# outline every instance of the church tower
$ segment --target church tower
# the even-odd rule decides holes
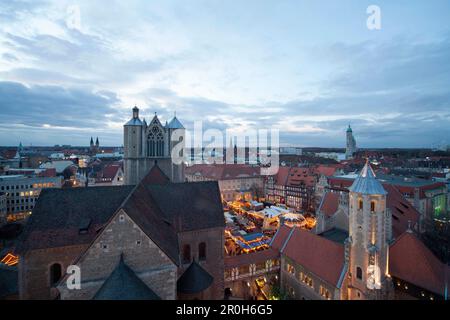
[[[135,185],[147,174],[155,164],[170,178],[171,182],[184,182],[184,160],[182,163],[174,162],[172,158],[172,150],[176,146],[183,151],[184,145],[185,130],[179,120],[175,117],[168,123],[162,125],[156,114],[148,125],[145,120],[141,121],[139,115],[139,108],[133,107],[133,118],[124,125],[124,156],[125,184],[130,185]],[[177,137],[176,141],[172,141]]]
[[[349,299],[386,299],[387,295],[391,292],[391,282],[388,273],[388,254],[390,237],[391,221],[392,218],[386,207],[386,197],[387,193],[381,184],[376,178],[375,174],[368,161],[367,161],[360,174],[349,189],[350,193],[349,198],[349,237],[350,243],[349,290]]]
[[[353,158],[354,154],[356,151],[356,142],[353,135],[352,129],[349,124],[346,133],[346,159],[350,159]]]

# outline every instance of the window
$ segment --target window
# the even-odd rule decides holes
[[[291,274],[295,274],[295,269],[293,265],[289,264],[287,264],[286,268],[287,272],[289,272]]]
[[[371,201],[371,212],[375,212],[375,201]]]
[[[62,275],[62,268],[60,264],[56,263],[50,266],[50,285],[53,286],[59,281]]]
[[[362,269],[359,267],[356,268],[356,273],[357,279],[363,280],[362,279]]]
[[[184,245],[183,248],[183,263],[189,263],[191,260],[191,250],[190,245]]]
[[[164,137],[162,131],[157,126],[153,126],[150,131],[150,132],[148,136],[148,156],[155,157],[163,156],[164,152]]]
[[[326,287],[320,286],[320,295],[326,299],[329,300],[331,299],[331,296],[330,291],[325,288]]]
[[[363,200],[361,199],[359,199],[358,205],[358,209],[361,210],[363,210]]]
[[[125,220],[125,217],[122,213],[119,217],[119,221],[122,222],[126,221]]]
[[[199,244],[199,260],[206,260],[206,243],[203,242]]]

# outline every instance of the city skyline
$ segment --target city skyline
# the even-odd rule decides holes
[[[203,120],[206,128],[227,129],[280,128],[280,144],[310,147],[345,147],[345,129],[351,123],[359,148],[400,147],[434,147],[450,136],[450,99],[448,88],[450,81],[450,30],[445,24],[445,14],[450,7],[447,1],[435,1],[433,6],[405,1],[389,2],[351,1],[342,9],[337,1],[328,2],[326,11],[318,4],[294,1],[279,3],[267,1],[228,2],[224,3],[212,1],[186,4],[179,1],[159,2],[133,1],[102,6],[86,1],[12,1],[0,4],[0,94],[0,145],[85,145],[91,136],[98,137],[103,145],[122,146],[122,126],[130,117],[130,109],[136,104],[148,121],[156,111],[163,121],[170,119],[175,111],[185,127],[191,130],[193,121]],[[368,30],[366,8],[373,3],[381,7],[381,30]]]

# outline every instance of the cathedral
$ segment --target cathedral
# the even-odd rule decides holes
[[[148,125],[144,118],[142,121],[139,116],[139,109],[134,106],[132,119],[124,125],[124,160],[125,184],[130,185],[136,185],[150,170],[155,164],[168,176],[171,182],[184,182],[184,163],[179,164],[174,162],[172,156],[172,150],[177,147],[181,156],[184,148],[184,127],[175,115],[171,121],[162,125],[156,114]],[[176,132],[178,138],[172,135]]]
[[[350,159],[353,158],[354,154],[357,150],[355,138],[354,138],[352,130],[350,126],[351,125],[349,125],[346,132],[346,153],[345,155],[346,159]]]

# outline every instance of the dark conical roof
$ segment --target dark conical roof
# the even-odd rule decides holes
[[[117,266],[108,278],[107,278],[102,286],[94,296],[94,300],[160,300],[160,297],[151,290],[124,262],[123,256],[122,255]]]
[[[193,294],[201,292],[210,287],[212,283],[214,278],[204,269],[200,266],[197,262],[193,261],[186,271],[182,275],[177,282],[177,289],[179,293]]]

